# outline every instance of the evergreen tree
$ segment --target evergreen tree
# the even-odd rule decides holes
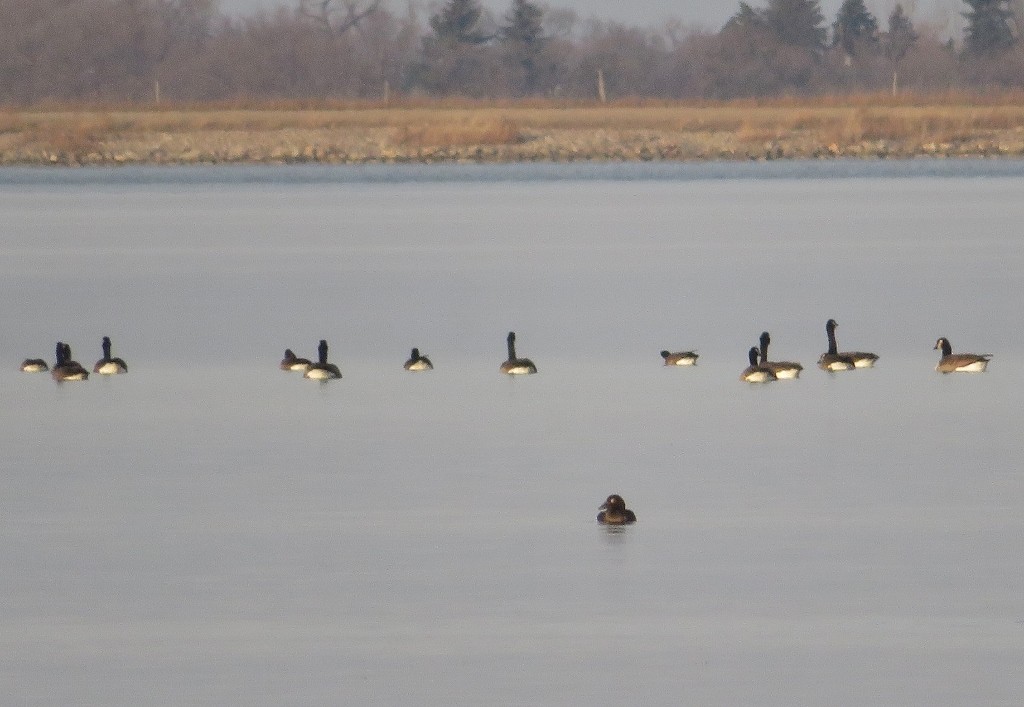
[[[832,26],[834,46],[842,46],[848,56],[855,56],[858,48],[875,44],[878,38],[878,24],[876,19],[867,9],[863,0],[844,0],[838,12],[837,17]]]
[[[423,48],[422,61],[412,68],[410,76],[412,84],[420,84],[432,93],[443,95],[457,94],[475,97],[485,96],[495,89],[491,67],[491,54],[484,45],[493,37],[481,29],[483,13],[478,0],[448,0],[439,12],[428,19],[433,33],[423,38]]]
[[[818,0],[770,0],[764,14],[765,19],[772,32],[785,44],[815,51],[825,48],[826,30],[823,24],[824,20]]]
[[[1019,39],[1022,29],[1024,29],[1024,0],[1010,0],[1008,4],[1013,19],[1015,32],[1015,37]]]
[[[763,28],[767,26],[764,10],[755,9],[745,2],[741,2],[739,11],[729,19],[723,29],[746,29]]]
[[[1012,47],[1016,40],[1011,26],[1012,12],[1008,6],[1008,0],[963,0],[971,9],[963,14],[967,21],[965,32],[965,49],[971,55],[991,55],[1000,53]]]
[[[501,28],[500,35],[502,41],[521,44],[527,46],[534,46],[544,43],[542,22],[544,13],[539,6],[527,0],[514,0],[509,14],[505,16],[506,24]]]
[[[521,70],[523,89],[527,95],[535,90],[539,72],[539,57],[548,40],[544,35],[542,23],[544,12],[539,6],[527,0],[513,0],[511,10],[505,18],[506,22],[499,30],[499,37],[511,62]]]
[[[906,16],[901,4],[897,4],[890,15],[888,21],[888,30],[885,35],[883,46],[886,57],[894,62],[899,62],[917,41],[918,36],[909,17]]]
[[[430,17],[429,22],[438,40],[443,43],[476,45],[484,43],[490,38],[480,31],[479,26],[482,11],[479,3],[474,0],[449,0],[439,13]]]

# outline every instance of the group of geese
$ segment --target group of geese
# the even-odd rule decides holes
[[[778,380],[798,378],[803,367],[800,363],[789,361],[769,361],[768,348],[771,341],[768,331],[761,333],[758,345],[748,351],[749,365],[741,374],[741,380],[752,383],[762,383]],[[873,353],[858,351],[839,352],[835,334],[838,323],[830,318],[825,325],[829,349],[819,357],[817,365],[823,370],[833,372],[873,367],[879,356]],[[991,357],[991,354],[953,354],[948,340],[943,337],[937,340],[934,349],[943,352],[935,369],[941,373],[964,372],[984,372]],[[319,361],[315,363],[297,356],[288,348],[280,365],[282,370],[303,372],[305,377],[322,380],[342,377],[337,367],[327,362],[327,342],[321,339],[319,346]],[[519,357],[515,350],[516,332],[509,332],[507,336],[507,358],[499,367],[500,372],[510,375],[525,375],[537,373],[537,367],[530,359]],[[671,352],[663,349],[660,353],[666,366],[695,366],[700,355],[693,351]],[[416,348],[412,348],[409,359],[403,364],[408,371],[425,371],[433,369],[433,363]]]
[[[759,383],[798,378],[804,367],[795,361],[769,361],[768,349],[771,339],[766,330],[760,335],[759,346],[750,347],[748,354],[749,364],[739,378],[744,382]],[[879,356],[873,353],[858,351],[839,352],[835,335],[836,321],[830,318],[825,325],[829,349],[819,357],[817,364],[822,370],[833,372],[873,367]],[[317,361],[297,357],[291,349],[286,349],[280,368],[287,371],[302,372],[305,378],[324,381],[343,377],[338,366],[328,361],[328,345],[326,340],[319,340]],[[43,359],[26,359],[19,369],[24,372],[44,372],[49,370],[56,381],[88,380],[89,371],[72,358],[70,344],[56,342],[56,362],[51,370]],[[936,370],[944,374],[956,372],[985,372],[992,354],[953,354],[950,342],[944,337],[937,339],[934,349],[942,351]],[[515,349],[516,335],[510,331],[507,336],[507,358],[499,367],[500,372],[510,375],[537,374],[537,367],[530,359],[519,357]],[[110,375],[126,373],[128,369],[124,360],[111,356],[111,338],[104,336],[102,340],[102,356],[93,367],[93,374]],[[700,355],[693,351],[672,352],[664,350],[660,352],[666,366],[695,366]],[[433,370],[433,363],[416,348],[412,348],[409,359],[404,363],[404,369],[412,372]]]
[[[315,363],[307,359],[297,357],[291,349],[286,349],[279,368],[286,371],[302,372],[304,377],[317,380],[341,379],[342,375],[337,366],[327,361],[328,345],[325,340],[320,340],[318,350],[319,358]],[[515,332],[509,332],[507,339],[508,358],[500,365],[500,371],[509,375],[532,374],[537,373],[537,368],[530,359],[517,357],[515,349]],[[432,370],[433,365],[429,358],[421,354],[419,348],[412,348],[410,356],[403,366],[405,370],[416,372]]]
[[[741,374],[741,380],[753,383],[762,383],[777,380],[798,378],[803,366],[797,362],[785,361],[769,361],[768,356],[768,348],[770,341],[770,334],[766,331],[761,334],[758,347],[753,347],[748,351],[749,365]],[[818,366],[823,370],[831,372],[873,367],[879,356],[873,353],[858,351],[839,352],[835,336],[835,330],[838,326],[834,319],[829,319],[825,326],[828,340],[828,350],[819,357]]]
[[[20,367],[20,371],[33,373],[50,371],[53,378],[58,381],[83,381],[88,379],[89,371],[78,362],[73,360],[70,344],[58,341],[56,345],[54,366],[51,370],[45,360],[36,358],[25,359]],[[92,372],[102,375],[113,375],[127,373],[128,369],[123,359],[111,356],[111,341],[109,337],[103,336],[101,345],[103,356],[95,364]]]
[[[740,380],[752,383],[764,383],[778,380],[798,378],[803,368],[800,363],[789,361],[771,361],[768,357],[768,347],[771,341],[769,333],[765,331],[760,335],[759,346],[751,347],[748,352],[749,366],[741,372]],[[825,326],[828,342],[828,350],[819,357],[817,364],[823,371],[834,372],[873,367],[879,356],[873,353],[858,351],[839,351],[835,335],[838,324],[834,319],[829,319]],[[933,348],[942,352],[936,367],[937,371],[944,374],[956,372],[985,372],[992,354],[973,354],[967,353],[953,354],[950,342],[944,337],[940,337]],[[678,358],[681,354],[670,354],[662,352],[668,366],[670,359],[685,361],[686,357]],[[686,363],[676,363],[673,365],[689,365]],[[692,356],[692,352],[683,352]]]

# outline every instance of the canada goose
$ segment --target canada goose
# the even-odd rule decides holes
[[[751,364],[741,373],[740,380],[752,383],[763,383],[777,380],[777,375],[771,368],[759,364],[758,359],[759,355],[759,351],[758,347],[751,347],[748,353],[749,363]]]
[[[675,353],[664,350],[659,353],[664,360],[664,365],[669,366],[690,366],[697,364],[698,354],[692,351],[674,352]]]
[[[20,366],[20,371],[32,373],[39,372],[45,372],[49,370],[48,364],[42,359],[25,359]]]
[[[121,358],[111,357],[111,339],[105,335],[102,340],[102,346],[103,356],[94,366],[93,372],[104,375],[110,375],[126,373],[128,369],[126,364]]]
[[[537,369],[533,362],[526,358],[517,358],[515,348],[515,332],[508,332],[507,341],[508,359],[500,365],[500,371],[509,375],[532,374],[537,373]]]
[[[766,331],[760,335],[760,364],[771,369],[778,380],[787,379],[794,379],[798,378],[802,369],[802,365],[796,362],[785,361],[773,362],[768,360],[768,346],[770,343],[770,334]]]
[[[72,355],[70,345],[62,342],[57,342],[56,349],[56,359],[55,364],[51,372],[52,377],[58,381],[80,381],[87,380],[89,374],[87,370],[71,358]]]
[[[824,370],[829,371],[851,370],[855,368],[864,368],[873,367],[879,357],[875,354],[864,352],[838,352],[835,334],[835,330],[838,325],[834,319],[829,319],[826,323],[826,331],[828,339],[828,351],[820,356],[818,366]]]
[[[284,356],[280,364],[281,370],[290,371],[297,371],[304,372],[311,366],[311,361],[304,358],[298,358],[291,349],[286,349]]]
[[[327,362],[328,346],[326,340],[320,340],[318,348],[318,362],[310,365],[305,372],[304,377],[309,379],[322,380],[337,379],[342,377],[340,370],[336,365]]]
[[[636,522],[636,517],[635,513],[627,508],[624,499],[616,493],[609,496],[604,504],[598,508],[600,512],[597,516],[597,521],[602,524],[619,525],[630,524]]]
[[[952,349],[948,340],[943,337],[937,340],[934,349],[941,349],[942,355],[935,369],[944,374],[955,372],[984,372],[992,354],[952,354]]]
[[[404,364],[404,369],[410,371],[421,371],[432,370],[433,368],[432,362],[426,356],[422,356],[418,348],[412,348],[410,357]]]

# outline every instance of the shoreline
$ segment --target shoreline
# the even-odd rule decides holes
[[[1024,158],[1024,106],[799,105],[794,106],[632,107],[526,107],[303,109],[78,111],[5,113],[0,128],[0,166],[29,166],[257,164],[391,164],[575,162],[685,162],[856,158],[881,159],[992,157]]]
[[[525,163],[758,161],[819,159],[1010,158],[1024,158],[1024,139],[1017,137],[1011,140],[998,138],[945,143],[932,142],[913,144],[888,140],[867,141],[845,144],[811,144],[783,138],[759,144],[715,144],[691,145],[660,136],[640,139],[629,137],[619,139],[587,135],[567,137],[546,136],[514,146],[484,144],[460,146],[443,145],[412,150],[384,149],[357,149],[323,140],[296,141],[285,138],[217,138],[180,135],[171,138],[156,136],[148,146],[143,138],[122,143],[112,142],[82,153],[32,144],[15,150],[0,150],[0,166],[151,166],[236,164],[243,165],[306,164],[344,165],[385,164]]]

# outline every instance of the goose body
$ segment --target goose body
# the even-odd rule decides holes
[[[759,353],[758,347],[751,347],[748,353],[749,365],[741,374],[740,380],[751,383],[764,383],[777,380],[777,374],[770,368],[762,365],[758,363]]]
[[[310,367],[311,363],[310,359],[301,358],[297,357],[291,349],[286,349],[284,356],[280,364],[280,370],[304,372]]]
[[[784,361],[773,362],[768,360],[768,347],[770,343],[770,334],[766,331],[760,335],[760,365],[771,370],[779,380],[788,379],[794,379],[798,378],[803,368],[798,362]]]
[[[126,364],[122,359],[111,356],[111,348],[112,346],[110,338],[105,336],[102,340],[102,346],[103,356],[94,366],[93,372],[104,375],[112,375],[126,373],[128,369]]]
[[[992,354],[953,354],[950,342],[946,338],[940,337],[933,348],[941,350],[942,354],[935,370],[945,374],[955,372],[985,372]]]
[[[855,351],[851,352],[838,352],[835,331],[838,325],[834,319],[829,319],[826,323],[826,330],[828,341],[828,351],[819,357],[818,366],[824,370],[830,371],[852,370],[858,368],[872,368],[879,357],[872,353]]]
[[[856,368],[856,362],[852,359],[848,358],[837,353],[823,353],[818,360],[818,365],[821,369],[831,372],[847,370],[852,370]]]
[[[321,380],[340,379],[342,375],[339,368],[334,364],[327,362],[328,346],[326,340],[321,340],[318,347],[318,362],[309,365],[304,374],[305,378],[316,380]]]
[[[25,359],[22,363],[19,370],[23,372],[33,373],[38,372],[45,372],[49,370],[48,364],[42,359]]]
[[[56,349],[56,359],[55,364],[51,372],[52,377],[58,381],[83,381],[88,379],[89,372],[77,362],[73,360],[70,345],[62,342],[57,342]]]
[[[515,332],[509,332],[507,339],[507,343],[508,359],[500,365],[500,372],[511,375],[520,375],[533,374],[537,373],[537,368],[530,359],[517,357],[515,349]]]
[[[850,352],[843,352],[840,354],[853,360],[855,368],[869,368],[874,367],[876,361],[878,360],[879,356],[873,353],[865,352],[854,351]]]
[[[664,365],[669,366],[690,366],[697,364],[698,354],[692,351],[671,352],[664,350],[659,353],[664,360]]]
[[[599,523],[611,525],[621,525],[630,524],[636,522],[636,517],[635,513],[627,508],[624,499],[616,493],[609,496],[604,504],[599,507],[599,513],[596,518]]]
[[[421,355],[418,348],[412,348],[410,358],[404,364],[404,369],[410,371],[424,371],[433,369],[432,361],[425,356]]]

